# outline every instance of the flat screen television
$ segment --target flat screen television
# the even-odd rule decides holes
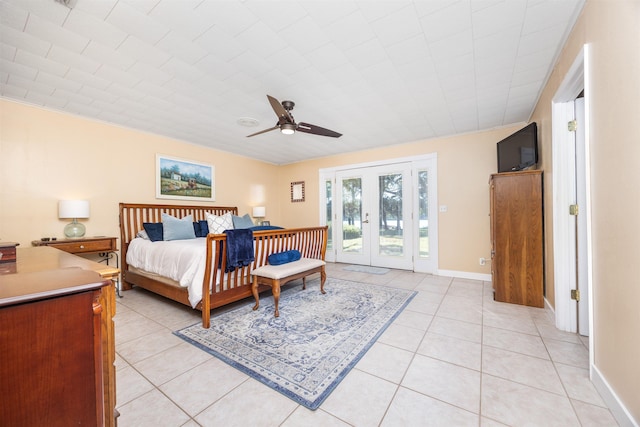
[[[534,122],[497,143],[497,156],[498,172],[506,172],[523,170],[537,164],[538,160],[537,135],[537,124]]]

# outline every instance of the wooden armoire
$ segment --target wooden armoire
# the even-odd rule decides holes
[[[494,300],[536,307],[544,307],[544,276],[542,171],[537,170],[491,174],[490,185],[490,215],[492,270],[492,278],[494,293]]]

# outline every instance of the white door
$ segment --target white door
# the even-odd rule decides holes
[[[413,269],[412,260],[413,242],[411,164],[406,163],[388,165],[347,170],[336,173],[336,240],[335,245],[337,262],[403,269]]]
[[[367,169],[353,169],[345,171],[341,171],[336,174],[335,200],[336,204],[334,225],[336,240],[335,238],[336,261],[346,263],[365,265],[370,265],[370,250],[371,234],[370,230],[371,200],[368,195],[371,191],[371,184],[366,175]]]
[[[578,207],[578,214],[576,218],[576,234],[577,242],[576,247],[577,259],[576,263],[577,275],[577,288],[580,292],[580,298],[578,302],[578,333],[584,336],[589,336],[589,314],[588,305],[589,301],[588,270],[587,231],[587,220],[586,209],[588,209],[588,204],[586,194],[586,184],[587,180],[586,169],[585,121],[585,115],[584,98],[578,98],[575,102],[575,113],[577,125],[576,132],[576,147],[575,151],[576,157],[576,200]]]
[[[412,270],[413,233],[412,214],[412,195],[411,166],[408,162],[401,164],[377,167],[370,171],[369,179],[373,180],[374,193],[370,196],[375,202],[371,207],[371,217],[369,225],[371,229],[371,265],[391,268]]]
[[[593,363],[593,329],[589,327],[593,311],[592,306],[593,295],[590,291],[592,280],[592,259],[590,194],[589,113],[589,74],[585,64],[589,63],[589,45],[585,45],[574,61],[552,101],[552,204],[553,241],[555,304],[556,327],[561,330],[575,333],[590,334],[590,363]],[[578,204],[578,217],[569,214],[569,205]],[[573,120],[577,120],[576,132],[570,131],[567,126]],[[576,302],[573,298],[573,290],[580,290],[580,302]]]

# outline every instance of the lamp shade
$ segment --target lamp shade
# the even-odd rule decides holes
[[[265,207],[254,207],[253,210],[253,217],[256,218],[260,218],[265,217],[266,213],[266,211]]]
[[[85,200],[60,200],[59,203],[59,218],[89,218],[90,212],[89,201]]]

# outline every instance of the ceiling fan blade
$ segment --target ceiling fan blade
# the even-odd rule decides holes
[[[290,114],[282,105],[277,99],[269,95],[267,95],[267,97],[274,111],[279,118],[284,117],[290,123],[294,123],[293,117]]]
[[[275,126],[252,134],[246,136],[246,137],[250,137],[265,133],[276,129],[279,129],[280,126],[278,125]]]
[[[318,135],[338,138],[343,135],[339,133],[325,128],[302,122],[297,125],[297,131]]]

